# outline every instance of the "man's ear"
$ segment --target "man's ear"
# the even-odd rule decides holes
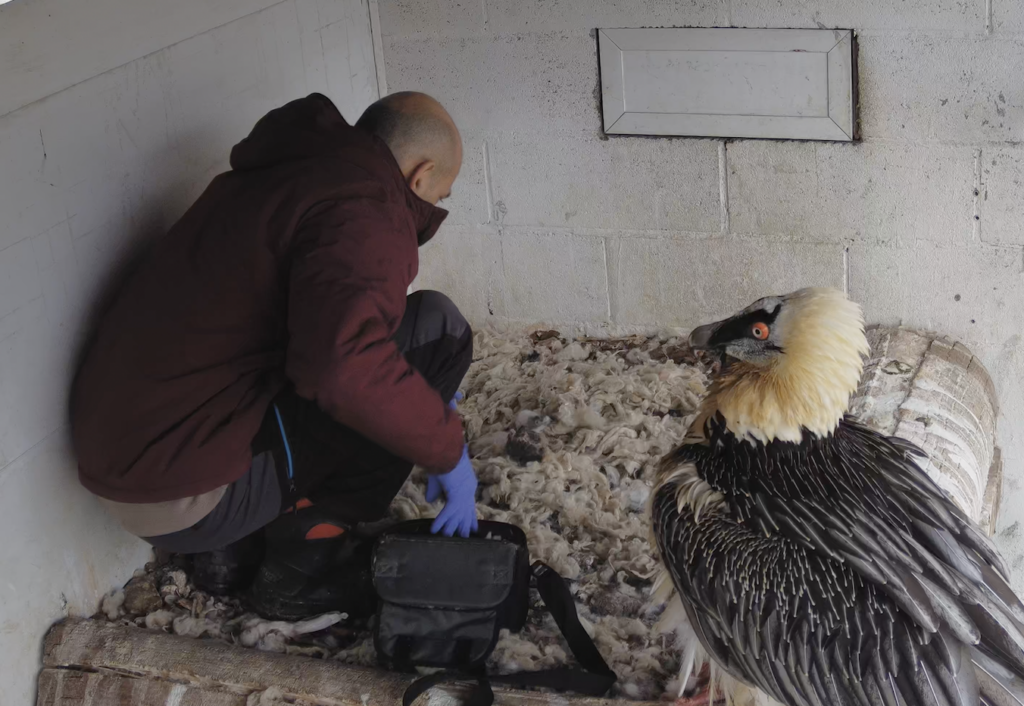
[[[434,160],[425,160],[417,165],[410,173],[407,178],[407,182],[411,190],[418,196],[422,198],[430,183],[431,178],[433,177],[436,166]]]

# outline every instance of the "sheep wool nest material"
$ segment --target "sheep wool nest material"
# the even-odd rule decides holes
[[[619,680],[614,695],[639,699],[658,699],[675,690],[679,656],[669,637],[654,633],[658,613],[647,604],[656,567],[646,510],[657,462],[680,442],[706,388],[708,367],[692,355],[681,336],[670,334],[611,340],[591,339],[567,340],[554,331],[486,331],[475,335],[475,359],[463,386],[465,401],[459,404],[479,481],[479,517],[514,524],[526,531],[532,560],[544,561],[570,581],[581,619]],[[125,588],[106,597],[100,614],[112,620],[196,636],[210,636],[261,649],[308,654],[371,666],[376,661],[370,636],[344,633],[342,615],[332,614],[300,623],[270,622],[251,614],[236,600],[206,596],[192,589],[181,570],[151,565]],[[489,665],[495,673],[543,669],[572,663],[557,627],[536,598],[529,625],[519,634],[503,634]],[[416,472],[392,505],[392,517],[403,520],[435,516],[442,503],[426,503],[424,475]],[[129,594],[135,585],[144,584],[150,602]]]

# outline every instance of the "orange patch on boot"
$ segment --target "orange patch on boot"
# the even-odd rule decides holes
[[[306,498],[304,498],[297,501],[294,505],[287,508],[283,513],[286,514],[311,507],[313,506],[313,502]]]
[[[339,526],[327,523],[322,523],[312,527],[306,534],[304,539],[308,540],[329,539],[337,537],[345,533],[345,529]]]

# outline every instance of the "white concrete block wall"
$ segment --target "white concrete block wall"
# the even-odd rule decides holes
[[[352,120],[378,95],[368,0],[230,0],[215,3],[127,0],[69,3],[58,0],[17,0],[0,6],[0,265],[0,545],[0,705],[27,706],[33,702],[41,635],[53,621],[67,614],[91,614],[103,592],[125,580],[149,557],[148,547],[120,530],[78,483],[66,426],[66,399],[76,354],[96,298],[117,266],[141,242],[167,228],[226,164],[229,150],[267,110],[316,90],[328,94]]]
[[[842,288],[844,279],[843,245],[838,243],[750,240],[733,236],[707,238],[662,236],[658,237],[624,237],[608,239],[613,319],[616,323],[656,330],[665,325],[692,327],[699,321],[709,321],[720,316],[722,301],[754,301],[767,293],[793,291],[808,282]]]
[[[993,9],[993,15],[991,23],[992,27],[999,32],[1020,32],[1024,31],[1024,7],[1019,3],[1014,3],[1002,3],[997,7]]]
[[[415,89],[433,93],[447,105],[465,133],[466,168],[450,203],[451,223],[425,251],[419,287],[437,287],[451,294],[474,321],[541,322],[598,333],[675,326],[689,327],[728,313],[760,296],[813,284],[845,287],[872,321],[933,328],[956,337],[981,356],[996,381],[1002,406],[998,435],[1007,466],[1000,541],[1014,565],[1018,590],[1024,585],[1024,383],[1024,123],[1024,3],[1015,0],[635,0],[378,0],[387,91]],[[611,138],[601,135],[595,28],[622,26],[844,27],[858,31],[861,144]]]
[[[791,142],[743,141],[727,145],[729,220],[731,232],[831,242],[913,242],[919,240],[953,244],[958,234],[948,224],[961,223],[969,229],[973,212],[975,154],[971,147],[931,145],[925,146],[890,141],[870,142],[854,147],[836,143],[811,144]],[[926,211],[919,208],[924,203],[931,205]]]
[[[821,24],[831,27],[855,28],[861,30],[900,30],[913,32],[948,31],[976,32],[985,28],[987,20],[985,2],[949,0],[906,0],[897,4],[883,0],[856,0],[852,2],[845,0],[726,0],[723,8],[729,23],[735,26],[813,28]]]

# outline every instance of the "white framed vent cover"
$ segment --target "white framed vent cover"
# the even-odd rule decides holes
[[[734,29],[730,28],[642,29],[598,29],[604,131],[609,135],[630,135],[847,141],[856,140],[856,51],[854,34],[849,30]]]

